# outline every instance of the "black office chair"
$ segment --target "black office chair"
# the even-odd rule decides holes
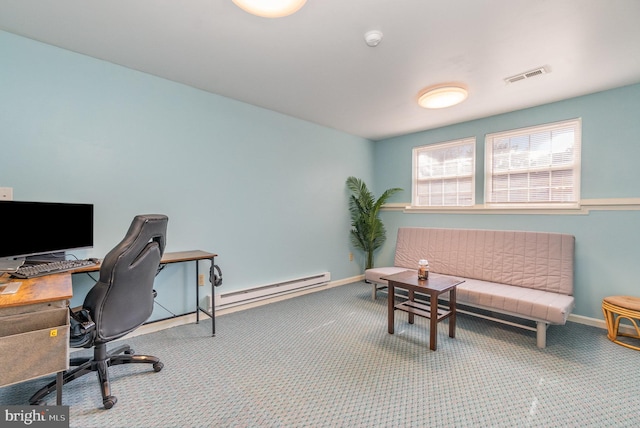
[[[70,345],[74,347],[94,348],[93,357],[71,358],[70,365],[76,367],[63,373],[64,384],[93,371],[97,372],[101,388],[104,407],[110,410],[118,401],[111,393],[108,374],[108,366],[133,363],[151,363],[156,373],[164,367],[157,357],[135,354],[127,344],[107,352],[106,344],[135,330],[149,318],[153,309],[155,293],[153,285],[165,247],[166,233],[168,218],[163,215],[139,215],[134,218],[124,239],[105,256],[100,268],[100,278],[87,295],[81,308],[75,310],[71,320],[80,320],[81,324],[72,322]],[[30,404],[41,404],[44,397],[57,388],[55,380],[30,397]]]

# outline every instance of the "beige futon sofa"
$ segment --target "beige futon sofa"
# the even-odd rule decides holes
[[[463,307],[458,311],[531,330],[537,332],[537,346],[543,349],[546,345],[546,329],[551,324],[564,324],[574,307],[573,287],[574,235],[538,232],[430,228],[399,228],[397,238],[394,266],[369,269],[365,271],[365,280],[373,284],[373,299],[378,291],[388,284],[383,278],[397,272],[416,270],[420,259],[428,259],[431,272],[462,278],[465,282],[457,286],[457,303]],[[517,320],[528,320],[536,323],[523,323]],[[482,311],[473,311],[475,307]],[[515,317],[517,322],[509,319]]]

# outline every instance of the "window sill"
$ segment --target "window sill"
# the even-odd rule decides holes
[[[491,207],[479,204],[469,207],[419,207],[411,206],[405,203],[398,203],[386,204],[381,209],[385,211],[401,211],[408,214],[504,214],[569,215],[587,215],[592,211],[619,211],[640,210],[640,198],[611,198],[609,199],[586,199],[581,201],[579,207],[571,208],[553,208],[545,207],[535,208]]]

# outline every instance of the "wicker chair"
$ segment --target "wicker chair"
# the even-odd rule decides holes
[[[640,341],[635,345],[628,340],[622,341],[618,338],[621,336],[640,340],[640,330],[638,323],[640,320],[640,298],[629,296],[610,296],[603,299],[602,308],[608,331],[608,338],[613,342],[626,347],[636,350],[640,350]],[[620,323],[621,319],[625,319],[629,321],[635,329],[635,334],[622,332],[619,331]]]

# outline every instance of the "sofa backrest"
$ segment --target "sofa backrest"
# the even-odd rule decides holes
[[[573,235],[539,232],[426,228],[400,228],[398,232],[394,266],[417,269],[419,259],[427,259],[432,272],[555,292],[573,296],[573,268],[575,239]]]

